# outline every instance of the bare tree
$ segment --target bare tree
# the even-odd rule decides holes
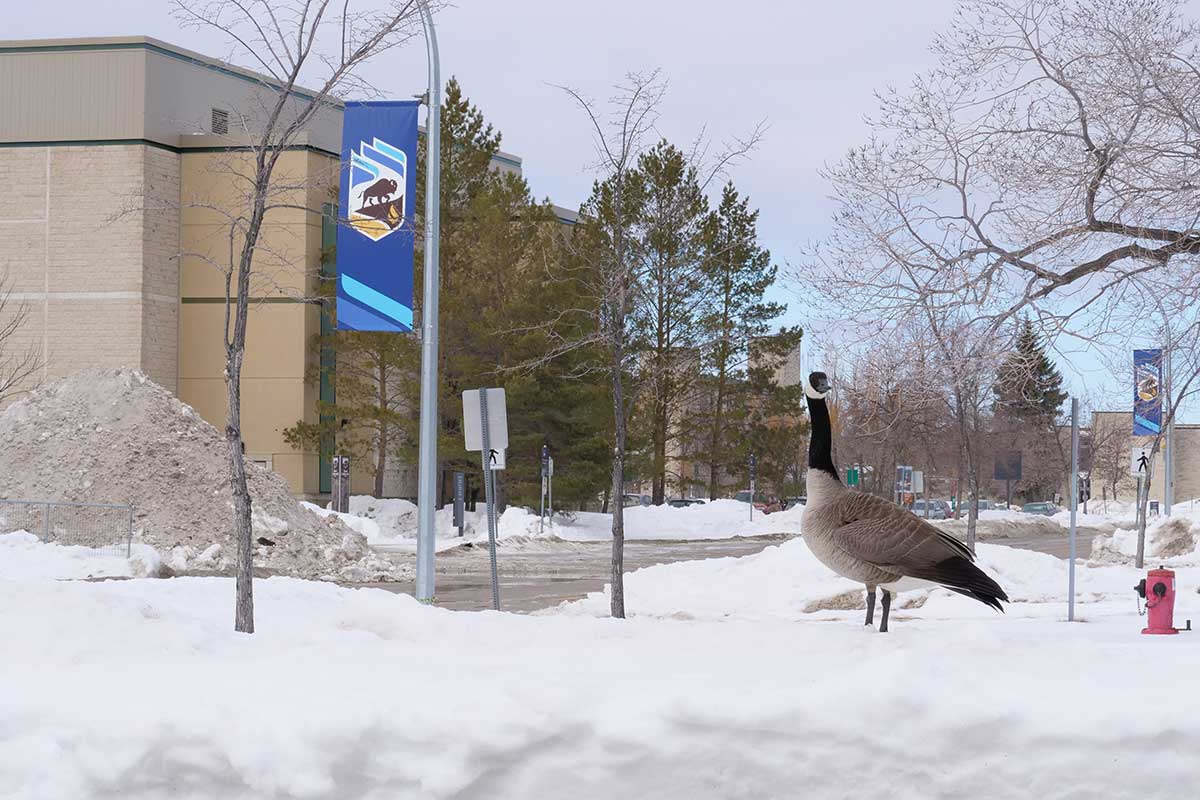
[[[1200,34],[1179,0],[1068,2],[1064,0],[963,0],[951,29],[933,42],[938,64],[906,89],[883,92],[870,140],[828,170],[838,202],[834,233],[802,271],[831,297],[854,291],[856,304],[893,319],[928,302],[941,306],[968,304],[995,329],[1024,307],[1033,306],[1047,331],[1071,329],[1088,338],[1112,331],[1106,321],[1132,279],[1152,273],[1193,298],[1200,289],[1200,194],[1200,151],[1194,146],[1200,129]],[[904,272],[918,272],[919,280],[901,281]]]
[[[622,498],[625,486],[629,421],[635,397],[629,386],[630,377],[638,373],[640,352],[636,336],[638,322],[649,317],[647,278],[653,262],[648,257],[649,225],[644,211],[647,187],[637,165],[653,129],[666,86],[657,72],[628,74],[609,100],[607,112],[577,90],[561,86],[586,114],[595,138],[598,178],[589,201],[582,207],[580,224],[566,241],[565,279],[577,282],[583,303],[560,311],[550,320],[536,326],[552,343],[536,365],[589,347],[601,354],[596,362],[581,368],[584,373],[605,375],[611,388],[614,425],[611,483],[606,492],[612,499],[611,616],[625,617],[623,582],[624,527]],[[697,144],[682,168],[696,171],[700,188],[706,187],[733,162],[751,150],[761,138],[761,125],[748,140],[736,140],[712,158],[705,147]]]
[[[626,395],[626,376],[629,369],[631,328],[643,271],[643,256],[638,250],[642,185],[636,170],[636,162],[654,125],[665,88],[657,72],[646,74],[630,73],[609,101],[613,112],[607,117],[591,101],[575,90],[563,87],[587,114],[595,135],[601,179],[586,210],[584,235],[591,239],[585,244],[583,269],[589,273],[588,292],[596,302],[594,332],[583,338],[601,345],[608,361],[604,366],[611,388],[615,427],[614,432],[611,490],[613,501],[611,577],[611,616],[624,619],[623,566],[623,502],[630,398]],[[568,350],[581,345],[579,341],[563,343]]]
[[[1154,459],[1162,449],[1167,431],[1174,422],[1179,410],[1200,395],[1200,310],[1189,296],[1176,290],[1157,275],[1145,275],[1132,282],[1135,291],[1130,294],[1141,302],[1131,302],[1114,314],[1115,327],[1126,332],[1109,360],[1113,374],[1128,374],[1130,350],[1135,343],[1154,343],[1163,348],[1163,357],[1170,360],[1172,381],[1169,386],[1160,387],[1164,402],[1164,413],[1159,433],[1149,438],[1150,466],[1137,499],[1137,523],[1138,533],[1136,567],[1144,566],[1146,518],[1150,492],[1154,479]],[[1128,445],[1131,441],[1129,429],[1121,430],[1124,438],[1119,447],[1121,470],[1127,468]]]
[[[287,208],[313,211],[287,180],[276,180],[280,157],[303,136],[316,115],[335,109],[342,98],[372,91],[356,71],[370,59],[400,45],[416,35],[420,0],[385,0],[381,3],[325,0],[172,0],[173,13],[184,27],[211,29],[226,37],[237,54],[266,75],[258,83],[259,108],[242,110],[239,123],[248,135],[244,153],[226,158],[227,171],[244,191],[244,209],[209,208],[223,217],[230,244],[230,263],[220,265],[225,277],[225,337],[227,401],[226,437],[234,502],[235,535],[238,543],[235,630],[253,633],[253,550],[250,495],[247,488],[241,425],[241,380],[252,279],[267,253],[259,235],[270,213]],[[302,80],[319,88],[301,89]]]
[[[31,342],[24,346],[19,343],[19,333],[28,320],[30,311],[28,304],[13,297],[13,281],[6,271],[0,274],[0,407],[10,397],[30,387],[43,365],[42,355],[36,343]]]

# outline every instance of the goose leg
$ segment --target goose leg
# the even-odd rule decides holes
[[[888,632],[888,621],[891,598],[891,593],[886,589],[881,589],[881,611],[882,609],[880,632]]]
[[[868,585],[867,587],[866,606],[866,618],[865,625],[869,626],[873,624],[874,610],[876,597],[875,596],[875,588]]]

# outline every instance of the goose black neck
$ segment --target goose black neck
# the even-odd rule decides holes
[[[832,431],[829,411],[825,400],[806,396],[810,414],[811,426],[808,465],[810,469],[817,469],[828,473],[840,481],[832,457]]]

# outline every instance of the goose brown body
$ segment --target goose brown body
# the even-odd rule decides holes
[[[877,587],[886,591],[905,588],[905,582],[936,584],[972,598],[1000,611],[1007,596],[1001,587],[974,564],[974,555],[965,544],[901,507],[876,496],[850,490],[841,484],[832,461],[830,423],[823,393],[815,390],[817,375],[825,387],[829,386],[823,373],[814,373],[806,390],[812,419],[806,506],[802,516],[803,537],[814,556],[834,572],[865,585],[869,594],[868,617],[870,621],[871,600]]]

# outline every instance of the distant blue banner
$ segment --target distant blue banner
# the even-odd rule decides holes
[[[1162,429],[1162,349],[1157,349],[1134,350],[1134,395],[1133,436],[1158,436]]]
[[[413,329],[413,261],[414,239],[413,216],[417,146],[418,101],[348,102],[344,110],[339,222],[336,245],[337,283],[337,327],[341,330],[385,331],[405,332]]]

